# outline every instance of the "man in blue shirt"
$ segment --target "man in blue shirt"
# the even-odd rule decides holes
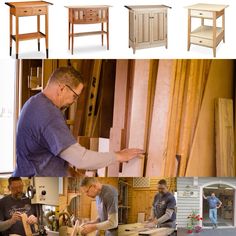
[[[207,196],[207,198],[203,193],[203,198],[208,201],[209,209],[209,217],[213,226],[213,230],[215,228],[217,228],[217,209],[218,209],[222,206],[222,202],[215,196],[215,193],[211,193],[211,196]]]
[[[19,177],[28,176],[67,176],[68,164],[72,165],[79,169],[90,170],[98,169],[107,166],[116,162],[124,162],[136,157],[144,151],[137,149],[126,149],[121,151],[108,153],[101,153],[88,150],[78,144],[76,140],[71,133],[67,125],[62,112],[75,102],[78,98],[83,89],[83,82],[80,73],[71,67],[62,67],[55,70],[50,77],[44,90],[40,93],[30,98],[24,105],[21,111],[18,122],[16,140],[16,146],[17,164],[13,176]]]

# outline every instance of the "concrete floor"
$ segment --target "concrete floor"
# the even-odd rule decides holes
[[[203,229],[203,231],[199,233],[189,234],[187,234],[187,230],[186,229],[178,228],[178,232],[177,235],[180,236],[194,236],[192,235],[197,236],[235,236],[236,234],[236,228],[214,229]]]

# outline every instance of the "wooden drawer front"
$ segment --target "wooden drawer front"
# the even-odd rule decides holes
[[[192,10],[191,11],[191,16],[203,18],[213,18],[213,12],[206,11]]]
[[[85,23],[83,24],[89,23],[97,23],[107,21],[107,10],[101,9],[78,9],[73,11],[74,23]]]
[[[191,10],[191,16],[199,17],[204,18],[213,18],[213,12],[209,11],[205,11]]]
[[[213,41],[209,39],[206,39],[198,37],[191,36],[190,38],[190,42],[194,44],[196,44],[204,46],[213,47]]]
[[[31,8],[16,8],[16,15],[19,16],[32,16],[33,14],[33,9]]]
[[[43,15],[47,14],[47,7],[36,7],[38,8],[33,8],[33,14],[36,15]]]

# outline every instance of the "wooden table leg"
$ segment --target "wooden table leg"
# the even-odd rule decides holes
[[[71,36],[70,38],[71,28],[71,24],[69,21],[68,26],[68,50],[70,50],[70,42]]]
[[[19,45],[19,38],[18,40],[19,32],[19,19],[17,15],[16,18],[16,33],[15,37],[16,45],[16,59],[18,59],[18,55]]]
[[[223,10],[222,20],[222,24],[223,36],[223,41],[225,44],[225,10]]]
[[[40,15],[38,15],[37,18],[37,31],[39,34],[40,30]],[[40,51],[40,38],[38,38],[38,51]]]
[[[191,27],[191,16],[190,12],[191,13],[189,8],[188,13],[188,29],[187,44],[187,49],[189,52],[190,48],[190,41]]]
[[[101,29],[102,33],[101,35],[102,47],[104,44],[104,37],[103,33],[104,29],[104,23],[102,21],[101,25]]]
[[[72,33],[71,38],[72,36],[71,41],[72,39],[71,52],[73,56],[74,42],[74,24],[72,21]]]
[[[12,54],[12,20],[13,16],[10,12],[10,57]]]
[[[46,13],[45,16],[45,37],[46,51],[46,58],[48,58],[48,13]]]
[[[216,12],[214,12],[213,15],[213,56],[216,57]]]
[[[108,16],[107,23],[107,50],[109,50],[109,18]]]

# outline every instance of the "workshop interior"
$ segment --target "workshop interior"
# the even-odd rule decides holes
[[[150,230],[146,225],[151,216],[154,198],[158,191],[157,187],[158,183],[161,179],[156,177],[149,178],[147,177],[143,178],[137,177],[123,177],[119,179],[119,195],[118,199],[119,209],[119,235],[135,235],[135,232],[144,232],[147,234],[151,235]],[[177,185],[176,178],[166,178],[168,188],[168,192],[172,193],[177,203]],[[154,235],[173,235],[177,228],[177,224],[174,228],[157,228],[154,233]],[[175,206],[173,211],[177,212],[177,206]]]
[[[92,171],[79,170],[72,167],[75,175],[84,175],[104,177],[142,177],[163,176],[167,177],[184,176],[235,176],[236,169],[235,144],[236,97],[235,60],[180,59],[172,60],[122,60],[86,59],[82,60],[50,59],[45,60],[31,59],[20,59],[22,60],[1,61],[0,65],[5,71],[3,83],[4,90],[3,96],[0,100],[0,126],[9,128],[9,134],[0,145],[1,156],[6,156],[6,164],[0,167],[0,173],[8,175],[12,173],[15,167],[16,160],[15,149],[15,137],[18,117],[25,102],[32,96],[40,92],[44,89],[51,74],[56,68],[63,66],[72,66],[81,73],[84,81],[84,89],[78,101],[65,111],[65,115],[67,124],[79,144],[89,149],[102,152],[117,151],[126,148],[134,147],[142,149],[145,153],[127,163],[111,165],[105,168]],[[11,98],[6,94],[15,91],[15,97]]]
[[[59,224],[58,220],[59,216],[59,193],[60,183],[59,178],[53,177],[34,177],[32,178],[22,178],[23,186],[23,193],[19,201],[29,199],[28,205],[24,205],[20,209],[18,205],[13,205],[10,210],[12,215],[14,212],[18,212],[22,215],[27,213],[27,208],[30,204],[34,209],[34,213],[37,218],[37,224],[34,224],[33,227],[28,227],[28,224],[22,219],[26,236],[33,235],[46,235],[50,236],[55,235],[59,235],[59,233],[54,233],[59,231]],[[11,194],[9,187],[8,178],[0,178],[0,199]]]

